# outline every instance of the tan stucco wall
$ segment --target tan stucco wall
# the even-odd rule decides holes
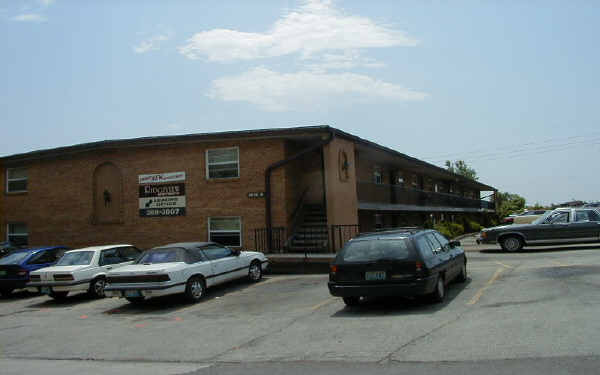
[[[358,206],[356,186],[356,168],[354,143],[349,141],[343,140],[335,137],[324,149],[325,179],[326,190],[327,210],[328,225],[354,224],[358,224]],[[341,150],[345,152],[349,164],[347,178],[341,178],[340,163],[340,154]]]

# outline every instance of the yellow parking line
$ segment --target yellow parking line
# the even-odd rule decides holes
[[[568,265],[557,261],[553,261],[552,259],[551,263],[553,263],[559,266],[564,267],[568,266]]]
[[[506,268],[498,268],[494,274],[482,288],[480,288],[470,301],[466,304],[468,305],[472,305],[478,302],[478,301],[486,290],[493,284],[493,282],[497,280],[500,275]]]
[[[318,304],[311,307],[310,309],[311,311],[315,311],[326,305],[327,305],[337,300],[338,299],[334,297],[330,297],[330,298]]]
[[[515,267],[511,266],[510,266],[498,261],[495,262],[495,263],[502,266],[506,268],[512,269]]]

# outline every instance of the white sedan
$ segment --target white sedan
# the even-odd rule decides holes
[[[235,279],[247,277],[254,282],[259,281],[268,266],[268,260],[262,252],[237,251],[213,242],[189,242],[165,245],[145,251],[141,257],[133,264],[108,273],[105,291],[107,296],[122,297],[133,303],[140,302],[146,298],[174,294],[183,293],[188,301],[195,302],[202,298],[208,287]]]
[[[30,281],[27,285],[27,289],[32,292],[40,292],[56,299],[65,298],[69,292],[85,291],[97,298],[104,297],[104,292],[106,280],[106,274],[112,269],[128,265],[140,256],[141,251],[130,244],[98,246],[83,248],[66,252],[54,266],[43,268],[30,273]]]

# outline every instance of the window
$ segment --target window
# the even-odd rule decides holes
[[[383,177],[381,171],[377,170],[375,171],[374,172],[374,183],[377,184],[383,184]]]
[[[242,246],[241,231],[242,226],[240,217],[215,217],[208,220],[209,240],[227,246],[231,246],[238,247]]]
[[[548,217],[547,222],[552,224],[563,223],[568,223],[569,221],[569,212],[563,211],[554,212],[554,213]]]
[[[239,149],[236,147],[234,148],[214,149],[206,151],[207,177],[208,179],[231,178],[235,178],[239,177]]]
[[[137,259],[141,253],[141,251],[134,247],[122,247],[118,249],[119,255],[121,259],[122,262],[132,261]]]
[[[575,221],[577,222],[596,221],[600,221],[600,218],[598,214],[593,211],[589,210],[577,210],[576,212]]]
[[[42,251],[32,257],[27,263],[33,265],[35,265],[51,263],[55,262],[57,259],[55,253],[52,251]]]
[[[102,251],[100,256],[99,265],[102,266],[121,263],[122,261],[118,254],[118,249],[114,248],[116,249],[111,249]]]
[[[441,251],[445,251],[445,249],[441,243],[436,239],[432,233],[427,233],[425,236],[432,246],[434,253],[437,253]]]
[[[206,257],[211,260],[215,260],[224,258],[229,257],[233,255],[233,252],[229,249],[225,247],[211,245],[206,247],[202,249]]]
[[[437,232],[433,232],[434,237],[439,241],[443,248],[447,248],[449,245],[449,241],[441,234]]]
[[[19,246],[24,246],[28,245],[28,229],[26,224],[22,223],[13,223],[8,225],[7,240],[12,243]]]
[[[433,246],[430,241],[429,242],[425,236],[426,235],[423,235],[416,238],[416,240],[417,244],[423,255],[428,257],[436,253]]]
[[[407,240],[403,239],[399,239],[395,240],[372,240],[350,241],[345,247],[340,256],[345,262],[359,262],[379,260],[403,260],[413,258],[413,255],[409,248]]]
[[[56,264],[58,266],[84,265],[89,265],[94,255],[94,251],[77,251],[73,252],[65,253]]]
[[[6,192],[27,192],[27,168],[7,168],[7,179]]]

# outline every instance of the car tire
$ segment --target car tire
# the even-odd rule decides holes
[[[126,300],[131,303],[136,305],[141,304],[145,301],[145,298],[143,297],[125,297]]]
[[[88,294],[95,298],[103,298],[105,297],[105,293],[104,289],[106,284],[106,280],[102,277],[98,277],[90,282],[90,285],[88,290]]]
[[[61,292],[50,292],[49,296],[54,299],[57,300],[64,300],[67,296],[69,292],[67,291],[63,291]]]
[[[251,262],[250,267],[249,265],[248,277],[251,282],[257,282],[261,280],[262,278],[262,269],[261,264],[260,262],[255,260]]]
[[[343,297],[343,300],[346,305],[350,307],[356,306],[359,305],[360,301],[360,297]]]
[[[500,243],[503,250],[507,252],[515,252],[520,251],[523,247],[523,241],[520,237],[511,235],[512,236],[507,236],[503,238],[502,239]]]
[[[204,296],[206,289],[205,282],[203,278],[198,276],[194,276],[189,279],[186,284],[185,292],[185,296],[188,301],[194,303],[199,301]]]
[[[446,288],[445,281],[443,275],[438,275],[434,292],[430,295],[432,301],[436,303],[440,303],[444,301],[446,296]]]
[[[13,291],[13,289],[11,288],[3,288],[5,289],[0,289],[0,296],[3,297],[7,297],[11,295]]]
[[[463,263],[463,264],[459,273],[457,277],[457,281],[461,283],[463,283],[467,281],[467,268],[466,263]]]

